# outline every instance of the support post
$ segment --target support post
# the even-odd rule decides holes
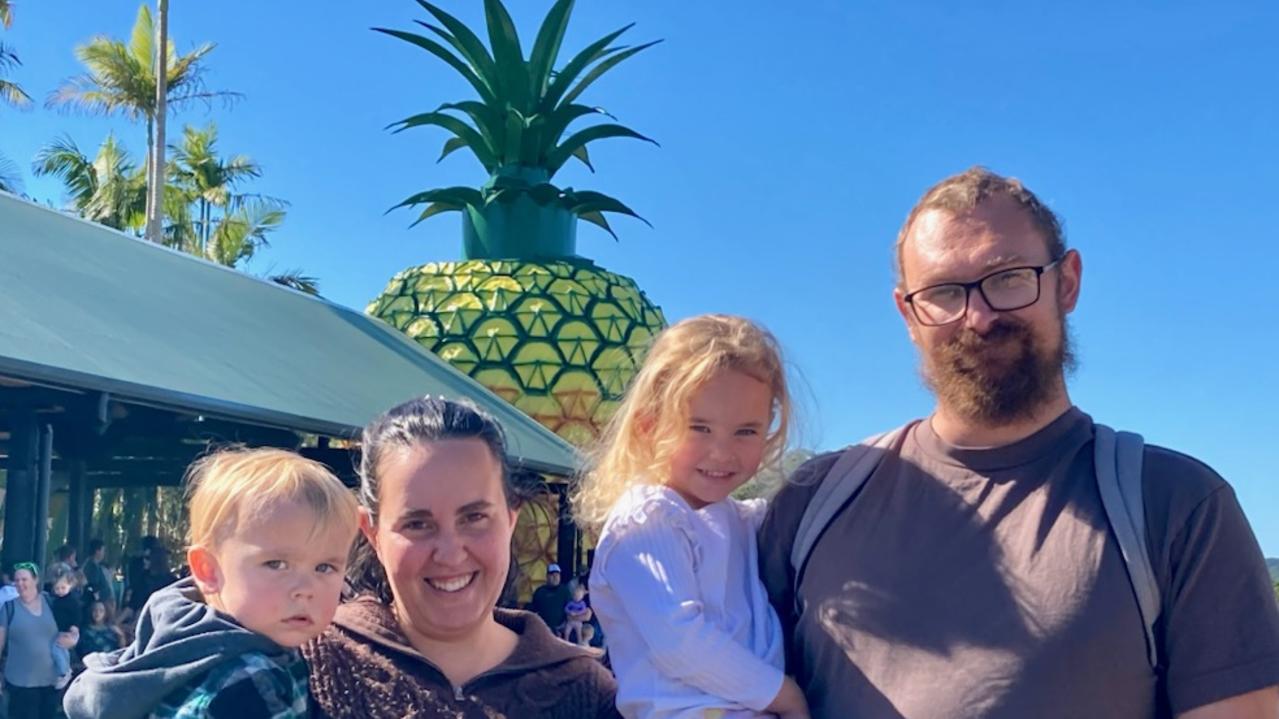
[[[52,479],[52,453],[53,431],[52,424],[42,424],[39,429],[38,457],[37,468],[35,526],[34,538],[35,542],[34,553],[37,562],[43,566],[47,561],[48,555],[49,509]]]
[[[576,548],[576,541],[577,528],[572,518],[571,505],[566,485],[555,485],[558,493],[558,506],[557,543],[556,551],[557,563],[565,570],[564,578],[576,577],[579,569]]]
[[[14,411],[10,413],[11,423],[10,449],[7,465],[7,487],[5,499],[5,515],[3,553],[0,561],[7,570],[15,563],[35,560],[36,500],[38,437],[39,431],[34,411]]]

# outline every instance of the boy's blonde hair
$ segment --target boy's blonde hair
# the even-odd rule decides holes
[[[630,384],[620,407],[608,424],[596,449],[591,453],[589,467],[571,496],[577,521],[587,528],[599,530],[614,503],[633,483],[660,483],[665,480],[670,458],[684,436],[691,398],[694,392],[721,370],[734,370],[753,377],[769,387],[772,398],[772,428],[766,438],[763,466],[780,460],[785,447],[791,411],[780,347],[771,333],[746,318],[721,314],[708,314],[686,319],[666,329],[656,337],[643,365]]]
[[[188,546],[212,549],[270,506],[282,502],[295,502],[312,509],[316,519],[315,531],[336,525],[354,531],[358,524],[358,504],[353,494],[324,465],[287,450],[272,448],[233,448],[219,451],[199,459],[188,468],[184,481],[190,518]]]

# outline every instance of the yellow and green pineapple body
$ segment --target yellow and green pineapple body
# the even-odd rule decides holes
[[[366,312],[384,320],[578,447],[594,440],[616,408],[652,337],[667,325],[663,315],[630,278],[600,268],[588,260],[574,258],[542,261],[481,259],[428,263],[399,272]]]

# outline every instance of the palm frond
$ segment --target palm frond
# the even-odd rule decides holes
[[[72,199],[73,206],[80,211],[88,205],[97,191],[98,183],[96,172],[92,161],[83,153],[69,136],[64,135],[41,148],[35,158],[32,170],[36,176],[52,176],[62,181]]]
[[[24,108],[29,106],[31,102],[30,96],[18,85],[10,81],[0,80],[0,100],[19,108]]]
[[[50,107],[75,108],[90,112],[106,114],[121,112],[133,122],[152,117],[155,112],[154,28],[149,9],[145,3],[140,6],[128,43],[103,36],[96,36],[74,50],[86,72],[67,79],[48,96],[45,104]],[[176,52],[174,41],[170,40],[166,46],[167,105],[180,109],[191,102],[202,101],[209,105],[216,98],[231,104],[241,96],[237,93],[207,90],[203,84],[201,62],[216,46],[207,42],[182,56]]]
[[[2,154],[0,154],[0,191],[18,194],[22,192],[23,185],[20,171],[17,164]]]
[[[277,274],[271,274],[266,277],[271,282],[294,289],[309,295],[319,297],[319,282],[316,277],[304,274],[300,269],[293,269]]]
[[[251,257],[260,248],[268,244],[267,235],[278,228],[285,220],[285,211],[269,203],[251,202],[241,205],[235,212],[223,217],[214,231],[206,250],[208,258],[223,265],[232,266]]]

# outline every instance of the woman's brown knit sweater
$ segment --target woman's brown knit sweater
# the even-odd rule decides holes
[[[331,719],[405,719],[412,718],[485,719],[621,719],[614,705],[616,686],[612,675],[586,650],[556,639],[538,617],[525,611],[494,610],[497,621],[520,636],[516,648],[504,662],[460,687],[453,687],[443,673],[412,647],[389,607],[371,598],[361,598],[339,607],[331,628],[301,649],[310,669],[310,686],[315,716]]]

